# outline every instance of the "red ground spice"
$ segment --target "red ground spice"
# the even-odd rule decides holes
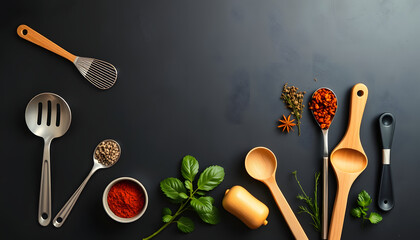
[[[321,129],[327,129],[330,127],[332,120],[335,115],[337,107],[337,99],[334,94],[331,90],[325,88],[321,88],[314,93],[311,100],[309,104],[309,109],[311,109],[316,120],[320,125]]]
[[[124,218],[130,218],[135,216],[143,209],[145,201],[145,197],[144,193],[140,187],[135,183],[131,181],[127,180],[123,180],[113,185],[109,191],[107,199],[108,205],[113,213],[118,216]]]

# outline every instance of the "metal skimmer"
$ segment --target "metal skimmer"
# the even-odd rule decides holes
[[[117,77],[117,71],[115,67],[111,64],[107,62],[100,60],[91,58],[81,57],[76,57],[74,63],[77,68],[82,75],[90,82],[97,87],[101,89],[107,89],[113,86],[116,81]]]
[[[60,137],[66,133],[69,128],[71,121],[71,110],[65,100],[58,95],[53,93],[41,93],[31,99],[26,108],[25,113],[25,120],[28,127],[32,133],[44,139],[44,152],[42,162],[42,167],[40,188],[38,218],[39,224],[43,226],[47,226],[51,219],[51,186],[50,163],[50,145],[53,139]]]
[[[92,58],[80,57],[72,54],[62,48],[34,30],[29,27],[25,25],[20,25],[17,29],[18,35],[24,39],[38,45],[63,57],[74,63],[74,64],[82,75],[91,83],[98,88],[103,90],[108,89],[114,85],[117,79],[117,71],[115,67],[111,64],[104,61]]]

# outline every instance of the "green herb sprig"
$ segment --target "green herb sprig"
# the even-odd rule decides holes
[[[181,173],[185,180],[184,182],[177,178],[167,178],[160,182],[160,187],[162,191],[172,202],[180,204],[178,210],[174,213],[168,208],[163,208],[162,213],[162,220],[165,224],[149,237],[143,238],[143,240],[151,239],[172,223],[176,223],[178,228],[181,232],[188,233],[192,232],[194,229],[194,223],[189,217],[179,216],[187,210],[194,210],[203,221],[209,224],[217,224],[219,221],[219,214],[217,209],[214,205],[214,199],[210,196],[205,196],[207,192],[212,190],[216,187],[223,181],[225,174],[224,170],[222,167],[215,165],[207,168],[200,174],[195,189],[193,182],[199,170],[199,163],[193,156],[187,155],[182,159]]]
[[[356,218],[362,218],[362,222],[364,222],[364,220],[369,220],[371,224],[375,224],[379,223],[383,219],[381,215],[375,212],[371,212],[368,218],[367,215],[367,211],[369,210],[368,206],[372,203],[372,199],[368,193],[364,190],[363,190],[358,194],[358,198],[357,201],[358,207],[352,209],[351,211],[351,215]]]
[[[318,188],[320,173],[318,172],[315,173],[315,181],[314,198],[310,198],[303,189],[297,177],[297,171],[292,172],[303,194],[298,194],[297,197],[300,200],[305,201],[305,202],[307,206],[299,206],[299,210],[301,210],[297,213],[306,213],[310,216],[312,220],[312,224],[315,229],[315,230],[319,232],[321,228],[320,210],[318,204],[318,196],[317,192]]]

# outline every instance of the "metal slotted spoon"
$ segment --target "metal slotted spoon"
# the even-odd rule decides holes
[[[92,58],[81,57],[73,55],[34,30],[29,27],[25,25],[20,25],[17,29],[17,33],[20,37],[24,39],[40,46],[65,58],[74,63],[74,64],[81,74],[91,83],[98,88],[103,90],[108,89],[114,85],[117,79],[117,71],[115,67],[111,64],[104,61]]]
[[[47,226],[51,219],[51,188],[50,165],[50,145],[53,139],[60,137],[65,134],[69,127],[71,122],[71,112],[69,107],[63,98],[53,93],[41,93],[32,98],[26,107],[25,118],[26,123],[31,132],[40,137],[44,138],[44,150],[42,164],[42,169],[40,187],[38,218],[39,224],[43,226]]]

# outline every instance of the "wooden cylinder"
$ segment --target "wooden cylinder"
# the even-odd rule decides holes
[[[269,213],[269,210],[267,206],[252,195],[244,188],[240,186],[234,186],[230,189],[227,189],[224,196],[222,204],[225,210],[237,217],[251,229],[255,229],[259,227],[268,223],[266,219]]]

